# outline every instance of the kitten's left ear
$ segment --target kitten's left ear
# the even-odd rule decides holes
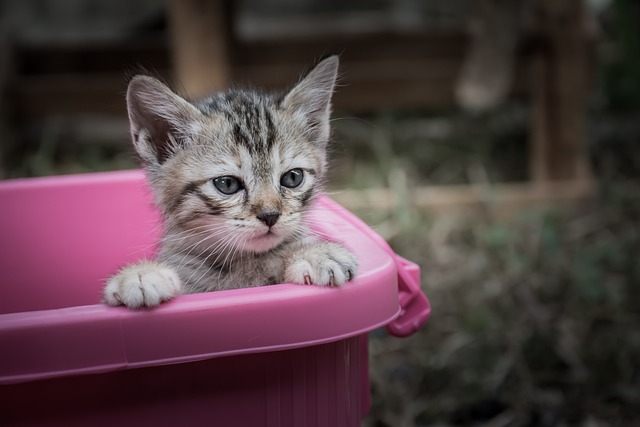
[[[339,60],[337,54],[326,58],[319,62],[312,70],[308,72],[294,88],[285,95],[280,104],[285,109],[301,113],[306,117],[309,130],[316,141],[322,143],[327,143],[329,136],[329,119],[331,111],[331,99],[336,82]]]

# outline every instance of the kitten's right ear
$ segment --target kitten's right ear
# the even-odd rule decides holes
[[[316,141],[324,144],[328,141],[330,132],[329,119],[331,111],[331,99],[336,82],[339,60],[338,55],[332,55],[322,60],[302,78],[294,88],[285,95],[280,104],[283,108],[302,113],[306,119],[309,131]]]
[[[179,147],[183,144],[194,124],[201,115],[197,108],[173,92],[161,82],[152,77],[140,75],[135,77],[130,81],[127,92],[127,105],[132,137],[134,148],[145,164],[150,165],[161,164]]]

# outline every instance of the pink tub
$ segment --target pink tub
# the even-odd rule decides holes
[[[142,173],[134,171],[0,182],[0,425],[119,426],[132,425],[167,426],[358,426],[369,407],[367,332],[385,325],[396,337],[414,333],[429,317],[429,303],[419,287],[419,267],[393,254],[384,241],[357,218],[327,198],[320,199],[318,230],[344,243],[359,256],[361,268],[357,278],[340,289],[286,284],[265,287],[183,296],[156,309],[139,312],[100,304],[102,281],[124,263],[153,254],[160,229]]]

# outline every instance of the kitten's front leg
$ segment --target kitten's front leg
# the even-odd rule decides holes
[[[319,241],[314,241],[310,244],[297,246],[288,256],[285,262],[285,281],[289,283],[302,283],[323,286],[339,286],[352,279],[357,272],[358,262],[355,256],[340,244],[331,242]]]
[[[171,299],[181,293],[181,282],[175,270],[163,263],[156,261],[142,261],[125,267],[109,279],[104,289],[104,301],[108,304],[114,306],[123,305],[129,308],[152,307]]]

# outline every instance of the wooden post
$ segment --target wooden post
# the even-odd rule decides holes
[[[585,111],[587,99],[589,48],[583,0],[541,0],[539,10],[541,45],[531,60],[531,93],[533,102],[531,163],[530,167],[532,179],[537,182],[579,179],[589,179],[590,175],[586,146]]]
[[[228,1],[222,0],[170,0],[168,9],[172,46],[171,45],[177,88],[182,90],[187,97],[195,98],[207,95],[213,91],[226,89],[230,81],[229,47],[231,26]]]

